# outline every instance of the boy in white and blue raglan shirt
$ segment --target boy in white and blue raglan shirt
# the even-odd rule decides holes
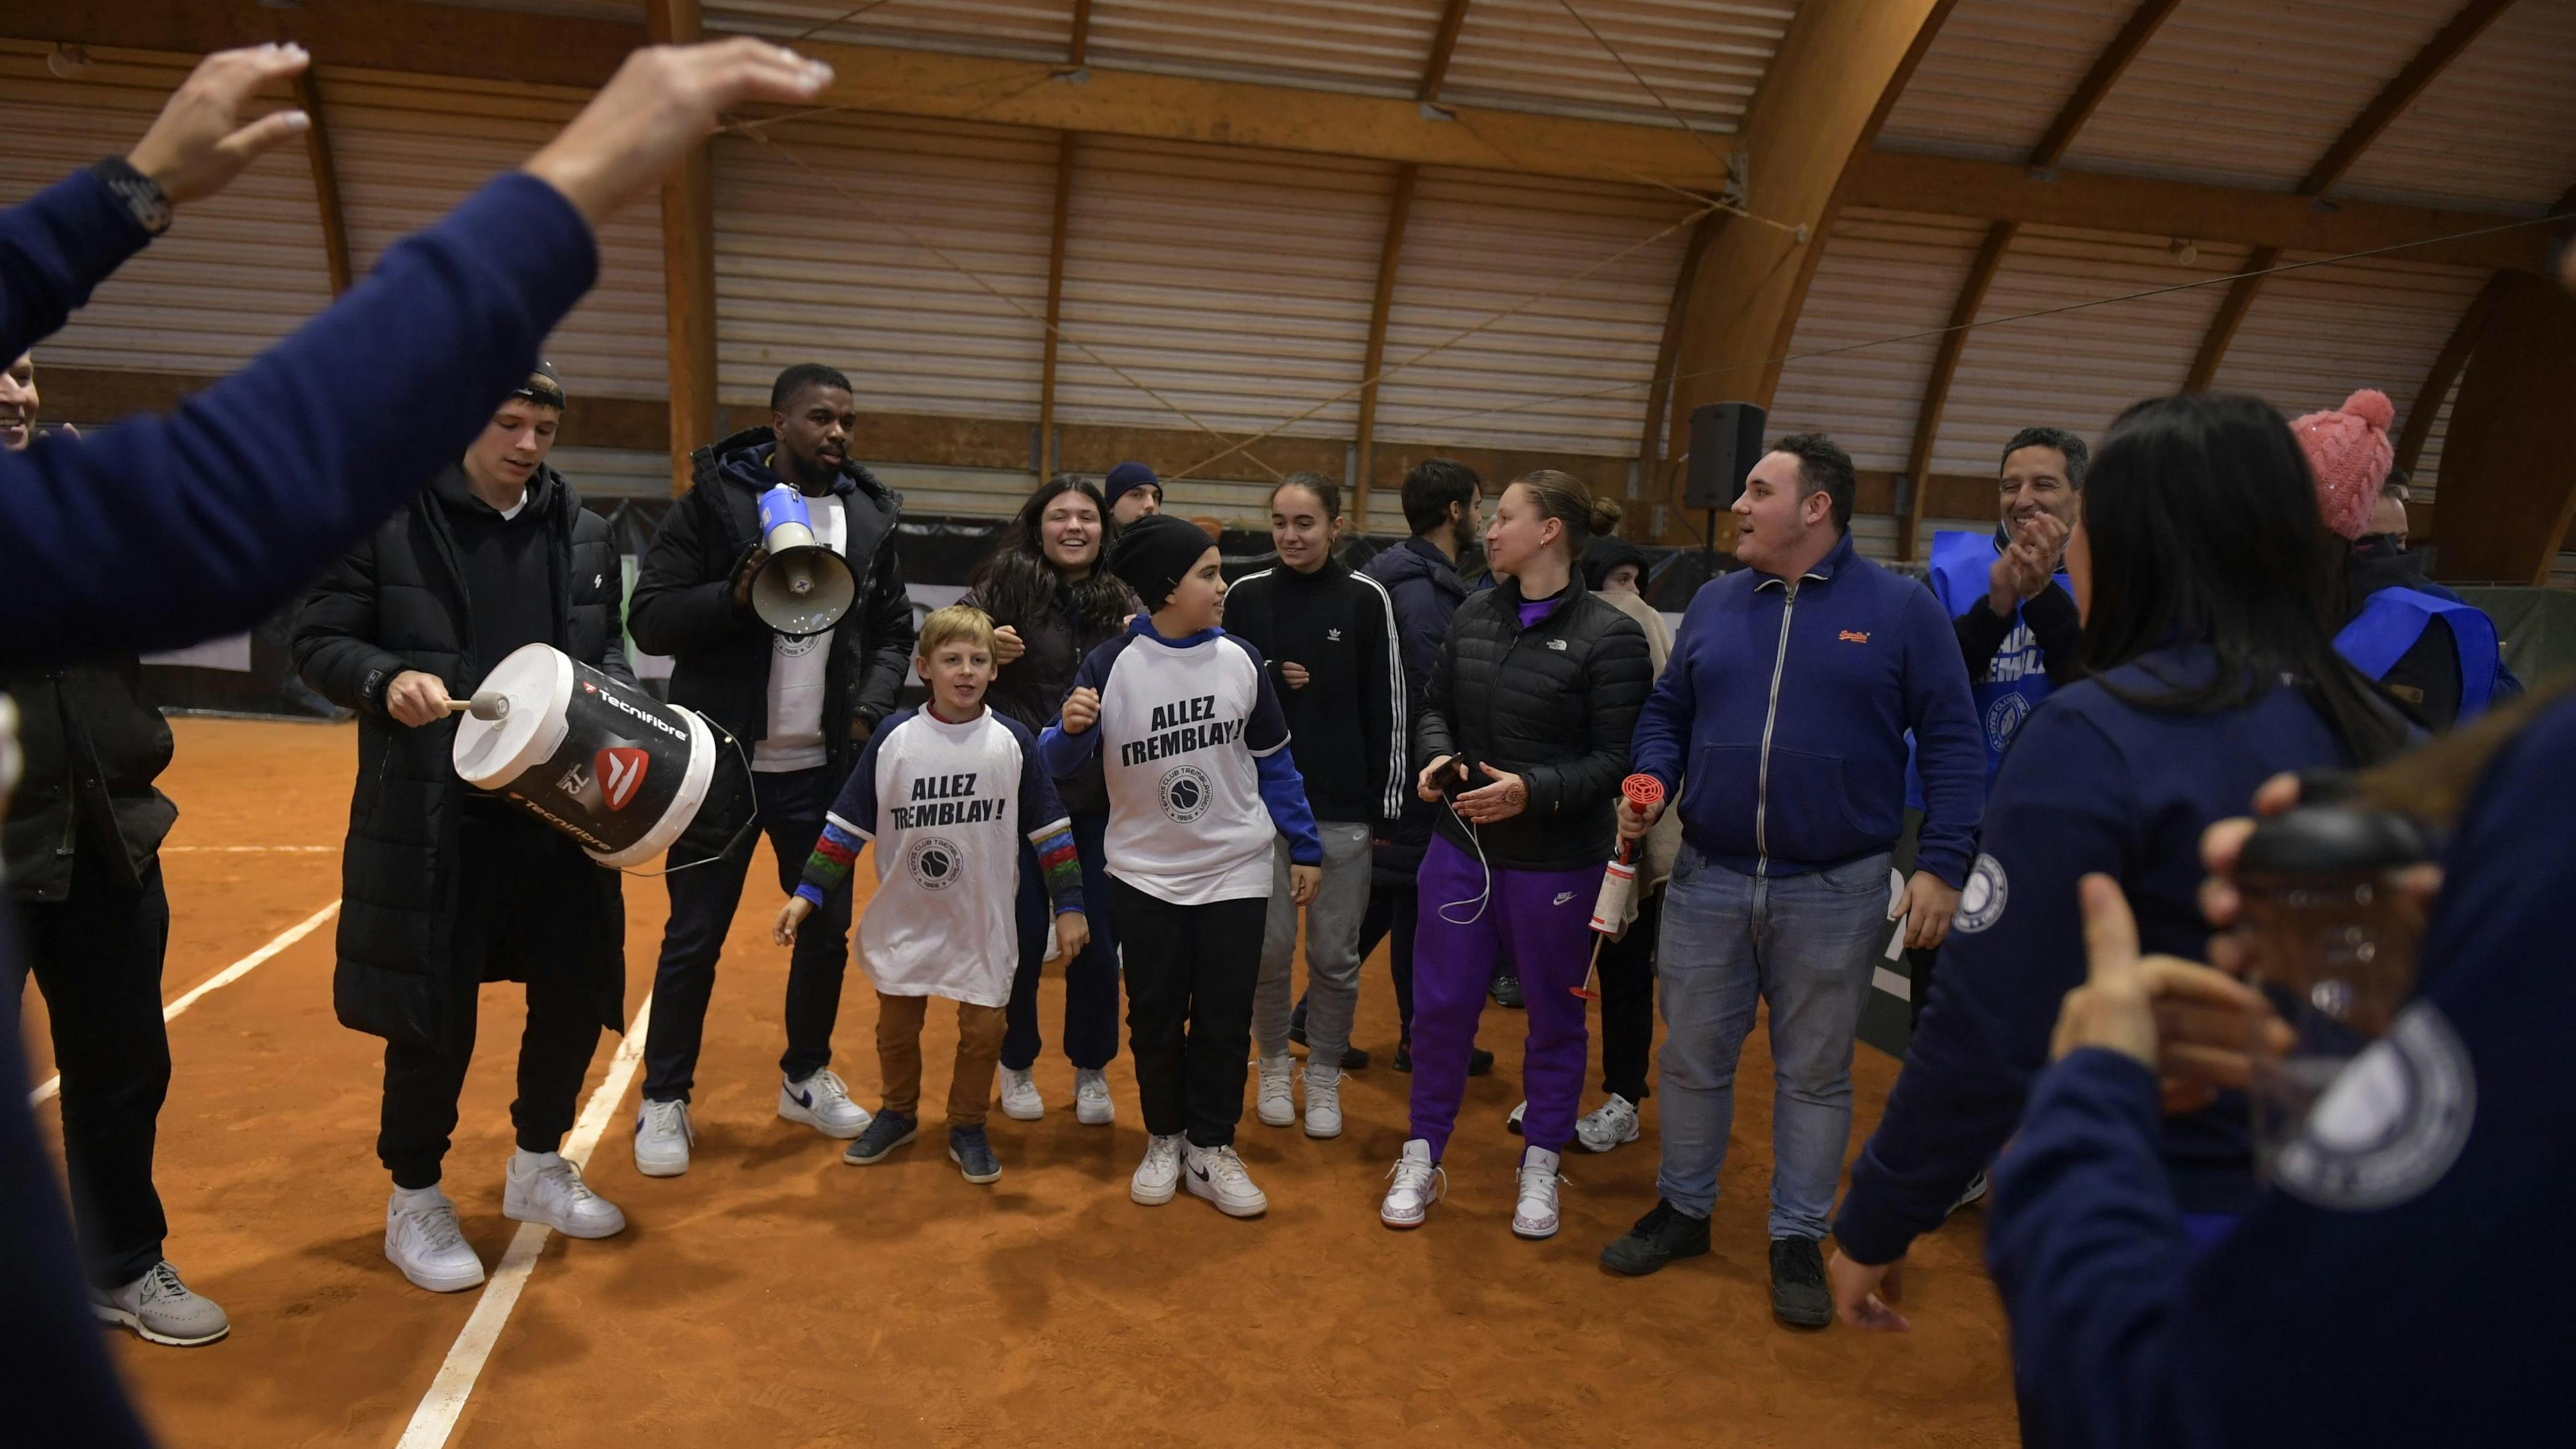
[[[991,1183],[1001,1174],[984,1129],[1019,950],[1015,916],[1023,838],[1034,845],[1056,913],[1057,934],[1066,953],[1080,952],[1089,936],[1070,824],[1026,726],[986,707],[983,696],[996,671],[994,625],[980,609],[956,604],[930,614],[919,633],[916,667],[932,695],[926,707],[899,712],[876,731],[830,811],[795,894],[780,911],[775,933],[780,945],[792,945],[798,924],[848,884],[859,849],[873,841],[879,880],[859,926],[857,955],[879,993],[878,1038],[884,1105],[844,1155],[851,1165],[872,1165],[916,1136],[921,1074],[920,1037],[930,996],[958,1002],[959,1040],[948,1100],[949,1155],[970,1182]]]
[[[1258,1216],[1268,1205],[1231,1147],[1246,1085],[1251,1015],[1272,880],[1274,840],[1288,838],[1293,899],[1302,907],[1320,882],[1321,841],[1288,745],[1286,722],[1257,650],[1217,628],[1225,592],[1218,552],[1194,524],[1158,513],[1129,524],[1112,547],[1109,564],[1150,612],[1085,658],[1057,723],[1040,737],[1041,762],[1056,776],[1070,776],[1098,752],[1111,798],[1105,848],[1126,975],[1131,1046],[1150,1144],[1130,1186],[1133,1201],[1150,1205],[1168,1202],[1180,1183],[1234,1217]]]

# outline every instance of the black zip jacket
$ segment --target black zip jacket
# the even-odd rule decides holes
[[[77,838],[85,829],[105,860],[117,862],[118,885],[137,886],[175,820],[178,808],[153,783],[173,758],[173,738],[159,707],[143,685],[139,659],[129,656],[66,668],[0,671],[0,689],[17,701],[23,765],[21,783],[7,803],[4,842],[7,883],[22,900],[63,901],[72,889]]]
[[[640,568],[626,621],[639,650],[673,657],[670,701],[703,714],[748,747],[766,735],[774,634],[755,614],[732,604],[735,565],[760,542],[757,496],[782,481],[762,462],[776,445],[773,431],[765,426],[740,432],[692,454],[693,486],[669,509]],[[894,546],[902,499],[857,464],[846,464],[833,486],[846,518],[844,554],[857,580],[857,601],[835,628],[826,667],[823,728],[828,767],[839,780],[854,765],[861,747],[850,735],[853,720],[872,726],[893,711],[910,668],[916,630]]]
[[[1317,819],[1368,825],[1379,838],[1395,830],[1407,789],[1406,680],[1391,599],[1385,585],[1330,559],[1311,575],[1280,565],[1247,575],[1231,587],[1225,601],[1225,631],[1252,644],[1264,660],[1291,731],[1291,749]],[[1304,665],[1310,677],[1303,687],[1291,687],[1280,670],[1283,661]]]
[[[1615,801],[1629,765],[1631,735],[1653,681],[1648,645],[1638,624],[1587,591],[1578,572],[1550,612],[1524,631],[1516,614],[1522,599],[1516,579],[1472,595],[1458,606],[1414,732],[1413,768],[1464,750],[1478,761],[1523,777],[1530,797],[1521,815],[1480,828],[1482,854],[1490,864],[1555,872],[1605,864],[1615,843]],[[1435,813],[1435,830],[1471,854],[1480,844],[1445,805]]]

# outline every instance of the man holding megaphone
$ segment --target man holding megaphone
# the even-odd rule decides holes
[[[755,818],[771,838],[784,891],[792,891],[827,810],[877,722],[895,709],[915,639],[911,609],[893,545],[901,499],[848,457],[858,418],[848,378],[818,363],[788,367],[773,384],[770,421],[694,452],[692,488],[672,505],[643,564],[629,606],[629,628],[640,650],[672,656],[671,702],[695,710],[739,741],[751,767],[748,781],[728,758],[695,822],[669,852],[671,910],[657,972],[634,1154],[648,1177],[685,1173],[694,1136],[687,1108],[718,956],[740,898],[752,853],[742,827]],[[856,1138],[870,1119],[828,1064],[846,965],[850,907],[846,895],[803,926],[789,965],[779,1115],[835,1138]]]

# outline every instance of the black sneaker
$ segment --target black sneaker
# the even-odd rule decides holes
[[[1396,1072],[1410,1074],[1413,1070],[1413,1063],[1409,1041],[1400,1041],[1392,1061],[1393,1068]]]
[[[1516,974],[1503,974],[1495,977],[1490,984],[1489,993],[1497,1004],[1508,1009],[1521,1009],[1525,1007],[1525,1000],[1520,981]]]
[[[1606,1247],[1599,1256],[1603,1267],[1617,1273],[1638,1276],[1654,1273],[1676,1258],[1698,1256],[1710,1252],[1708,1221],[1688,1214],[1661,1200],[1625,1235]]]
[[[1822,1329],[1833,1321],[1834,1311],[1818,1240],[1802,1238],[1773,1239],[1769,1248],[1774,1317],[1787,1326]]]
[[[1490,1075],[1493,1071],[1496,1057],[1491,1051],[1471,1048],[1471,1053],[1468,1073],[1469,1077],[1481,1077]]]
[[[914,1141],[917,1135],[917,1119],[915,1115],[881,1110],[844,1153],[844,1162],[851,1165],[874,1165],[896,1148]]]
[[[952,1162],[958,1165],[967,1182],[980,1185],[992,1183],[1002,1175],[1002,1168],[990,1145],[984,1127],[952,1127],[949,1132],[949,1155]]]

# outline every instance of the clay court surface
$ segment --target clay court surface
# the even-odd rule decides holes
[[[1769,1319],[1763,1207],[1769,1161],[1769,1059],[1755,1034],[1710,1256],[1635,1282],[1606,1277],[1594,1254],[1653,1202],[1655,1103],[1642,1141],[1605,1156],[1569,1154],[1562,1235],[1535,1245],[1509,1235],[1520,1015],[1489,1009],[1483,1041],[1502,1063],[1472,1090],[1448,1160],[1451,1197],[1418,1232],[1384,1230],[1374,1207],[1404,1133],[1406,1078],[1387,1067],[1397,1025],[1381,959],[1365,975],[1359,1041],[1381,1057],[1344,1090],[1350,1131],[1331,1143],[1245,1121],[1241,1149],[1274,1206],[1265,1221],[1237,1222],[1186,1196],[1155,1210],[1130,1204],[1125,1184],[1145,1140],[1124,1058],[1110,1070],[1121,1119],[1107,1130],[1072,1121],[1070,1066],[1050,1050],[1039,1065],[1049,1118],[991,1124],[1007,1175],[993,1188],[962,1182],[933,1127],[884,1166],[844,1167],[839,1145],[773,1117],[784,954],[765,939],[776,893],[768,862],[755,863],[706,1026],[693,1170],[677,1180],[639,1178],[626,1145],[636,1105],[631,1076],[587,1176],[631,1221],[619,1239],[547,1243],[448,1440],[464,1446],[1493,1444],[2002,1445],[2015,1440],[2004,1334],[1972,1211],[1919,1245],[1909,1264],[1910,1337],[1791,1333]],[[234,1319],[229,1341],[185,1351],[114,1335],[117,1357],[163,1442],[176,1447],[397,1444],[476,1308],[477,1293],[436,1296],[411,1287],[380,1255],[387,1178],[372,1156],[381,1046],[332,1019],[330,922],[174,1021],[175,1086],[161,1120],[159,1179],[171,1221],[168,1256]],[[173,999],[334,902],[356,738],[353,727],[183,719],[166,787],[183,809],[165,864],[174,917],[164,999]],[[518,1230],[499,1213],[519,1004],[515,986],[491,986],[446,1187],[489,1270]],[[862,1103],[877,1103],[872,995],[853,971],[834,1062]],[[628,883],[628,1013],[648,993],[666,905],[659,883]],[[1856,1143],[1876,1119],[1897,1064],[1861,1047]],[[933,1011],[924,1102],[942,1100],[953,1019]],[[31,989],[26,1012],[38,1080],[52,1073],[40,1000]],[[617,1040],[604,1037],[585,1096],[608,1076]],[[1052,979],[1044,1009],[1052,1042],[1061,997]]]

